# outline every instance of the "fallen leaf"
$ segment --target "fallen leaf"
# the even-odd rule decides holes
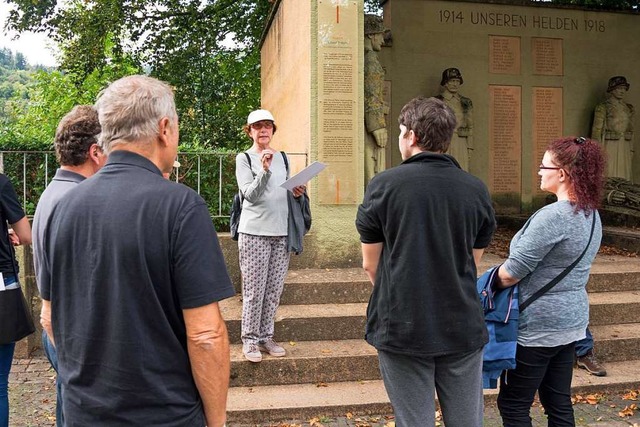
[[[323,349],[322,348],[321,353],[325,354],[329,354],[333,352],[332,351],[328,349]]]
[[[629,392],[625,393],[622,397],[623,400],[638,400],[639,394],[640,394],[638,391],[634,390],[630,390]]]
[[[349,412],[345,414],[346,418],[350,420],[351,419],[353,418],[353,414],[350,412]]]
[[[386,423],[385,426],[386,427],[395,427],[395,421],[390,421]]]
[[[318,417],[316,417],[309,420],[308,420],[310,427],[317,426],[322,426],[322,424],[320,422]]]
[[[328,384],[323,382],[320,382],[316,384],[316,387],[328,387]]]
[[[626,417],[633,416],[636,408],[635,405],[628,405],[630,406],[625,406],[625,408],[617,414],[619,415],[619,416],[623,418]]]
[[[295,346],[296,344],[296,342],[292,341],[290,341],[289,344],[291,346]]]

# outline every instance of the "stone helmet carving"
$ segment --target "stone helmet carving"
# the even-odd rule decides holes
[[[460,80],[460,84],[463,84],[463,79],[460,70],[456,68],[448,68],[443,71],[440,85],[443,86],[450,80],[455,78]]]
[[[371,14],[365,14],[364,19],[364,35],[370,35],[375,34],[384,33],[386,30],[383,24],[382,18],[379,16]]]
[[[628,91],[630,87],[630,84],[629,84],[624,76],[614,76],[609,79],[608,85],[607,92],[611,92],[612,91],[617,87],[621,86],[625,86],[626,90]]]

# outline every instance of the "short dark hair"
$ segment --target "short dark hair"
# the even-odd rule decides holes
[[[402,109],[398,118],[398,123],[405,126],[408,130],[413,130],[418,140],[418,145],[421,150],[442,153],[447,151],[457,124],[454,112],[442,101],[436,98],[432,98],[417,97],[408,102]]]
[[[601,200],[605,180],[604,173],[606,159],[600,144],[593,140],[582,137],[571,136],[558,139],[550,143],[546,150],[552,155],[554,164],[563,169],[569,175],[572,185],[570,191],[576,210],[584,210],[589,212],[598,208]]]
[[[94,107],[90,105],[80,105],[75,107],[62,118],[57,128],[54,141],[54,145],[58,162],[62,165],[67,166],[78,166],[83,164],[87,160],[90,147],[94,144],[98,144],[98,138],[101,131],[101,127],[98,118],[98,114]]]

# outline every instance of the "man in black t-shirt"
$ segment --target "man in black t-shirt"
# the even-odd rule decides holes
[[[217,302],[235,294],[204,199],[186,186],[164,179],[162,174],[171,171],[177,153],[178,123],[172,89],[164,83],[146,76],[129,76],[112,83],[101,95],[96,104],[102,129],[100,144],[109,158],[105,166],[96,174],[80,183],[55,206],[45,229],[43,251],[42,297],[51,307],[51,328],[47,331],[58,349],[59,373],[64,394],[63,406],[66,426],[106,426],[219,427],[224,424],[230,360],[227,330]]]
[[[18,197],[9,179],[4,175],[0,173],[0,293],[19,287],[18,276],[18,265],[13,254],[13,246],[23,244],[29,244],[31,240],[31,230],[29,222],[19,202]],[[15,346],[15,342],[0,344],[0,426],[9,424],[8,379]],[[8,224],[12,225],[12,231],[9,235]],[[0,329],[7,326],[0,322]]]
[[[399,119],[400,128],[399,149],[404,160],[402,164],[376,175],[369,184],[362,204],[358,210],[356,225],[361,237],[364,269],[374,286],[367,311],[366,340],[378,350],[381,373],[399,426],[434,426],[435,402],[433,396],[437,392],[446,427],[480,427],[483,419],[482,368],[482,349],[488,338],[482,310],[476,290],[476,266],[495,229],[495,218],[488,190],[480,180],[464,171],[453,157],[446,154],[456,123],[454,112],[443,101],[433,98],[416,98],[403,107]]]

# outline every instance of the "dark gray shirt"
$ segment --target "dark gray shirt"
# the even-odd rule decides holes
[[[39,290],[41,279],[37,276],[41,272],[42,254],[42,245],[44,234],[44,227],[53,209],[64,195],[85,179],[83,175],[68,170],[58,169],[52,180],[40,197],[33,220],[32,229],[32,243],[35,273]]]
[[[146,158],[131,152],[114,151],[101,171],[79,184],[62,198],[53,211],[45,228],[42,284],[42,297],[51,301],[53,326],[59,361],[59,374],[64,392],[63,406],[66,426],[115,426],[198,427],[206,425],[202,403],[193,379],[187,349],[185,324],[182,310],[206,305],[234,295],[216,234],[204,200],[189,187],[164,179],[159,169]]]

